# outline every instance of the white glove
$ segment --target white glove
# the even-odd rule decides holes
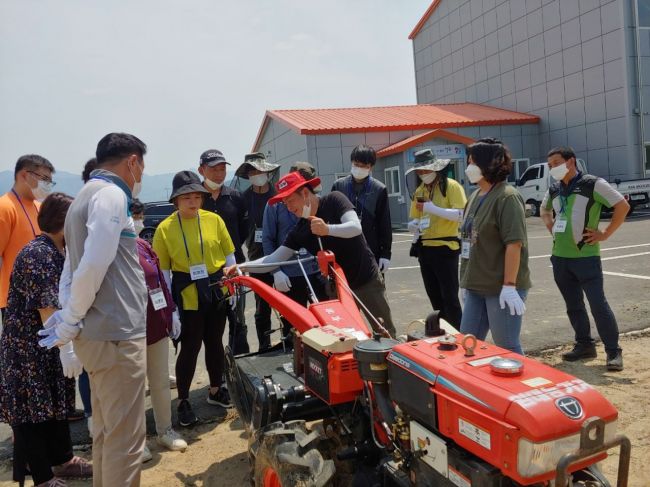
[[[235,293],[228,298],[228,302],[232,310],[236,310],[237,304],[237,296]]]
[[[68,342],[59,348],[59,356],[63,371],[64,376],[71,379],[79,376],[83,370],[83,366],[74,351],[72,342]]]
[[[174,311],[172,315],[172,327],[171,331],[170,336],[173,340],[177,340],[179,337],[181,333],[181,329],[182,327],[178,311]]]
[[[63,320],[61,310],[57,310],[49,317],[43,325],[43,328],[36,333],[44,338],[39,341],[39,346],[50,349],[56,346],[64,345],[74,339],[80,332],[79,324],[70,325]]]
[[[461,303],[464,305],[466,301],[467,297],[467,289],[463,288],[460,288],[460,291]]]
[[[407,227],[409,232],[413,234],[415,234],[420,231],[419,224],[419,219],[412,219],[414,220],[409,221]]]
[[[390,260],[385,258],[380,258],[378,263],[380,272],[382,273],[386,273],[389,269],[390,265]]]
[[[515,286],[508,286],[504,285],[501,292],[499,297],[499,301],[501,309],[505,309],[505,306],[508,305],[511,315],[523,315],[526,309],[525,305],[523,301],[517,291]]]
[[[275,288],[279,291],[285,293],[289,291],[291,287],[291,282],[289,278],[283,271],[279,270],[273,274]]]

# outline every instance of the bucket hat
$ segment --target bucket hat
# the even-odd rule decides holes
[[[191,171],[186,171],[176,173],[172,182],[172,192],[169,200],[170,204],[177,197],[184,194],[193,193],[202,193],[209,194],[202,184],[198,175]]]
[[[251,168],[265,173],[272,172],[280,168],[280,165],[267,162],[265,155],[261,152],[257,152],[255,153],[250,153],[245,155],[244,161],[235,172],[235,176],[245,179],[248,179],[248,173]]]
[[[438,159],[431,149],[424,149],[414,153],[415,158],[413,167],[407,170],[405,174],[408,174],[413,171],[420,170],[428,170],[438,172],[443,170],[450,163],[450,159]]]
[[[292,194],[296,191],[306,186],[308,186],[313,189],[321,184],[321,180],[317,177],[307,180],[297,171],[289,173],[281,178],[276,184],[275,186],[277,194],[270,198],[268,202],[269,205],[273,205]]]

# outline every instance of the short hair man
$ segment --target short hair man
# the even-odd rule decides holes
[[[619,347],[618,338],[619,334],[616,319],[606,299],[604,292],[599,242],[607,240],[624,221],[630,206],[622,195],[601,178],[580,172],[576,166],[576,155],[570,147],[559,147],[551,150],[547,155],[551,176],[557,181],[548,189],[541,206],[541,217],[554,238],[551,261],[555,281],[566,303],[568,317],[575,333],[575,345],[573,350],[563,355],[563,359],[569,361],[597,357],[596,348],[590,332],[590,321],[584,304],[583,293],[587,296],[599,335],[605,345],[607,370],[618,371],[623,369],[622,351]],[[602,231],[598,228],[602,206],[614,208],[610,224]]]
[[[372,170],[376,162],[376,152],[372,147],[362,144],[354,148],[351,153],[351,174],[336,181],[332,187],[332,191],[339,191],[345,194],[354,205],[361,222],[363,234],[378,263],[381,274],[385,273],[390,265],[392,242],[392,231],[390,210],[386,186],[372,176]]]
[[[8,292],[10,276],[16,256],[23,246],[41,233],[37,220],[40,203],[36,200],[42,200],[51,192],[54,185],[52,174],[56,171],[50,161],[39,155],[23,155],[16,161],[14,173],[14,184],[11,189],[0,198],[0,263],[0,310],[4,310],[7,305]]]
[[[229,163],[219,149],[208,149],[201,154],[198,171],[204,179],[203,185],[210,193],[204,200],[203,209],[214,212],[222,218],[235,248],[235,257],[238,264],[245,261],[242,246],[243,242],[247,240],[249,228],[247,206],[240,192],[224,184]],[[228,307],[229,337],[228,342],[233,350],[234,354],[248,353],[247,328],[245,320],[245,295],[241,295],[238,300],[234,312]]]
[[[74,200],[67,214],[64,230],[67,250],[66,263],[61,281],[70,287],[60,289],[61,310],[54,313],[39,333],[46,337],[39,343],[49,347],[61,345],[75,338],[75,351],[89,375],[92,392],[94,485],[113,486],[139,486],[142,453],[145,445],[144,400],[145,386],[146,309],[148,297],[143,272],[139,262],[134,224],[129,212],[129,203],[139,192],[143,176],[146,145],[135,136],[123,133],[110,133],[100,140],[97,147],[97,168]]]
[[[320,183],[320,179],[316,177],[308,181],[298,172],[291,172],[280,179],[276,185],[278,193],[268,201],[272,205],[281,201],[287,206],[288,210],[300,219],[285,239],[283,244],[271,254],[252,263],[281,262],[293,257],[295,252],[303,248],[315,256],[321,247],[334,253],[337,261],[343,270],[350,287],[370,312],[371,316],[363,309],[371,325],[376,331],[381,331],[376,325],[373,317],[383,320],[383,327],[394,337],[395,332],[390,309],[387,302],[384,285],[375,259],[362,234],[361,224],[352,204],[341,192],[334,191],[322,197],[315,195],[314,190]],[[256,272],[267,272],[264,268]]]

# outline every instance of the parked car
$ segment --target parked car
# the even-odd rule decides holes
[[[144,218],[144,229],[141,231],[139,236],[151,243],[156,229],[160,222],[162,221],[175,211],[175,206],[167,201],[159,201],[155,202],[145,203]]]

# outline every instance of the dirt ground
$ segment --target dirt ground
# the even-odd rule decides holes
[[[626,434],[633,442],[630,487],[650,487],[650,416],[648,412],[650,393],[650,368],[648,364],[648,352],[650,348],[650,329],[623,336],[621,344],[624,350],[625,370],[619,374],[605,371],[603,353],[599,358],[583,363],[562,363],[558,358],[563,349],[548,350],[539,355],[542,360],[582,379],[598,388],[619,410],[619,432]],[[182,433],[191,445],[185,453],[162,451],[150,437],[148,443],[154,457],[143,469],[142,486],[168,487],[175,486],[217,487],[248,485],[248,465],[245,434],[235,413],[231,412],[224,420],[218,423],[207,423]],[[604,463],[603,468],[609,479],[614,479],[618,462],[618,453],[611,455]],[[10,464],[4,464],[0,470],[0,486],[12,486]],[[90,486],[91,481],[78,481],[67,484],[73,487]]]

